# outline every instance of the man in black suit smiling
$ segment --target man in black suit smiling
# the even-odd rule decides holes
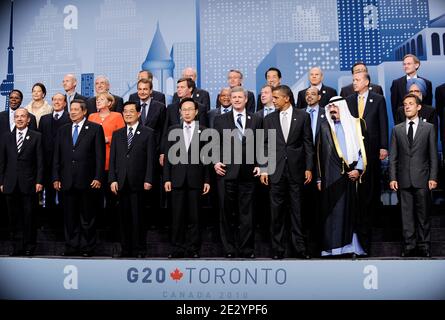
[[[53,163],[53,185],[56,190],[63,192],[64,219],[66,248],[64,255],[76,255],[80,252],[84,257],[92,256],[96,243],[96,224],[95,219],[100,197],[100,189],[104,180],[105,158],[105,140],[102,126],[86,120],[87,108],[85,102],[81,100],[72,100],[71,105],[70,116],[71,122],[64,125],[58,131],[55,145]]]

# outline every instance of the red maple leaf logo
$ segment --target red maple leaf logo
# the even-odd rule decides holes
[[[177,282],[181,280],[183,276],[183,273],[177,268],[172,272],[170,274],[171,279],[176,281]]]

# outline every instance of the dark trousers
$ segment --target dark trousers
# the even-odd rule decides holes
[[[34,250],[36,243],[36,236],[35,217],[34,210],[36,206],[37,197],[36,194],[25,194],[21,192],[16,188],[12,194],[6,194],[5,197],[8,210],[10,235],[13,243],[15,253],[25,250]]]
[[[97,238],[96,227],[96,213],[98,209],[98,202],[101,198],[101,192],[98,190],[85,190],[72,189],[63,192],[64,201],[63,205],[64,209],[64,226],[66,247],[67,251],[81,251],[87,253],[92,253],[95,247]]]
[[[133,191],[125,184],[119,194],[119,220],[120,234],[122,249],[122,255],[127,255],[134,256],[139,253],[144,253],[146,245],[146,232],[144,215],[145,209],[145,203],[144,190]]]
[[[171,237],[171,242],[173,249],[176,253],[182,253],[187,252],[191,253],[199,251],[200,247],[199,209],[199,201],[202,190],[190,188],[186,185],[181,188],[173,188],[171,195],[171,210],[172,214]]]
[[[429,249],[430,245],[431,237],[430,233],[431,227],[429,216],[431,211],[431,194],[429,190],[425,188],[420,189],[414,188],[408,188],[406,189],[400,189],[401,211],[402,223],[404,246],[405,250],[411,250],[417,247],[423,249]]]
[[[290,179],[287,164],[278,183],[271,183],[270,197],[271,201],[271,227],[272,249],[276,252],[284,252],[286,248],[285,237],[284,238],[285,232],[286,218],[289,217],[290,223],[290,234],[292,250],[300,253],[305,251],[305,247],[304,236],[302,231],[301,210],[301,199],[302,185]]]
[[[250,179],[240,178],[236,180],[224,180],[224,206],[220,220],[220,231],[223,248],[226,253],[237,253],[237,247],[240,255],[248,255],[254,252],[254,239],[253,216],[253,197],[255,182]]]

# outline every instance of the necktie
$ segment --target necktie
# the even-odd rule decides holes
[[[141,121],[144,125],[145,124],[146,116],[146,112],[145,108],[147,104],[146,103],[142,103],[141,106]],[[132,129],[131,127],[130,129]]]
[[[185,125],[185,141],[186,149],[188,152],[189,148],[191,141],[191,125]]]
[[[408,139],[410,147],[412,146],[413,142],[413,137],[414,133],[413,130],[413,126],[414,122],[412,121],[410,121],[409,124],[408,135]]]
[[[69,95],[67,95],[67,103],[68,113],[70,110],[71,96]]]
[[[237,129],[238,127],[238,135],[240,140],[242,140],[242,136],[243,138],[244,132],[242,122],[242,116],[243,116],[242,114],[238,114],[237,117],[236,124],[235,122]]]
[[[289,132],[289,126],[287,118],[287,112],[285,111],[286,112],[282,112],[281,124],[283,135],[285,139],[286,143],[287,141],[287,140]]]
[[[315,111],[317,111],[313,108],[310,108],[309,110],[311,122],[311,126],[313,137],[313,142],[315,142],[315,138],[316,124],[316,120],[314,119],[315,115]]]
[[[358,110],[359,114],[359,118],[363,118],[364,108],[365,108],[364,103],[364,97],[360,95],[359,94]]]
[[[134,136],[133,133],[133,128],[131,127],[130,126],[129,131],[127,138],[127,146],[129,150],[130,147]]]
[[[59,119],[59,115],[60,114],[56,113],[54,115],[54,120],[58,121],[57,120]]]
[[[223,113],[225,113],[229,112],[229,108],[224,108],[223,106]]]
[[[79,133],[78,130],[79,126],[77,123],[74,127],[74,130],[72,138],[73,140],[73,145],[75,145],[77,141]]]
[[[17,142],[17,149],[18,153],[20,153],[23,143],[23,132],[19,131],[18,135],[19,133],[19,136]]]
[[[265,107],[266,114],[264,115],[266,116],[273,112],[273,108],[267,107]]]

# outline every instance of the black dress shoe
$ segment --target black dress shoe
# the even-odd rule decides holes
[[[67,250],[63,252],[62,251],[61,256],[69,257],[72,256],[77,256],[78,254],[78,252],[76,251],[71,250]]]
[[[173,252],[168,255],[168,259],[178,258],[182,258],[184,257],[184,253],[180,252]]]
[[[25,251],[24,255],[29,257],[30,256],[34,255],[33,254],[33,251],[31,250],[25,250]]]
[[[139,258],[145,258],[145,253],[139,252],[141,253],[138,253],[136,257]]]
[[[235,257],[235,254],[233,253],[226,253],[225,256],[226,258],[231,259]]]
[[[311,256],[308,254],[304,252],[296,252],[294,255],[295,258],[299,259],[303,259],[307,260],[311,259]]]
[[[193,252],[191,256],[191,258],[197,259],[200,258],[200,254],[197,252]]]
[[[419,249],[419,256],[429,258],[431,258],[431,253],[429,249]]]
[[[401,252],[401,257],[415,257],[416,255],[416,250],[414,249],[406,249]]]
[[[256,257],[255,253],[251,252],[252,253],[246,253],[244,254],[244,258],[251,259],[255,259]]]
[[[285,259],[284,258],[284,252],[280,251],[278,251],[274,253],[272,257],[272,259],[277,260]]]
[[[82,257],[91,257],[92,256],[92,252],[88,251],[85,251],[81,253]]]

